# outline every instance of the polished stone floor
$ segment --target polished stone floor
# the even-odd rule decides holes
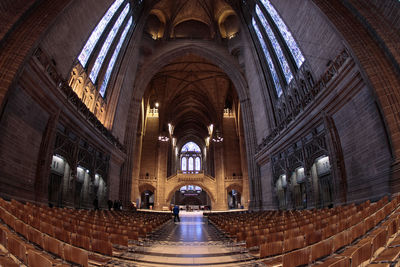
[[[118,258],[113,260],[106,266],[205,266],[266,266],[255,259],[242,248],[238,247],[232,247],[229,239],[222,234],[212,225],[208,223],[207,219],[203,216],[202,212],[180,212],[181,222],[174,223],[172,219],[143,242],[142,246],[135,246],[128,252],[121,254]]]

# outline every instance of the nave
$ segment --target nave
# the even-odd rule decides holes
[[[266,266],[256,258],[245,252],[244,248],[232,246],[231,239],[227,237],[208,221],[207,217],[200,211],[189,212],[180,211],[180,222],[169,221],[159,229],[150,235],[141,247],[136,247],[132,252],[128,252],[124,254],[118,259],[113,260],[108,266]],[[131,262],[124,260],[133,260]]]

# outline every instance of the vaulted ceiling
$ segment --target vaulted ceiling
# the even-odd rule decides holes
[[[214,38],[218,36],[225,38],[232,36],[239,31],[239,23],[236,14],[230,5],[223,0],[160,0],[151,9],[147,24],[146,31],[153,36],[154,39],[163,38],[183,38],[187,37],[198,38]]]
[[[218,128],[222,120],[223,112],[226,102],[236,96],[235,90],[227,75],[218,67],[201,57],[191,54],[187,54],[169,63],[154,76],[147,89],[146,94],[149,100],[149,105],[154,105],[155,101],[159,103],[160,126],[165,130],[169,122],[175,127],[174,136],[178,138],[184,137],[190,135],[194,135],[202,139],[208,136],[208,132],[207,128],[210,124],[214,124]]]

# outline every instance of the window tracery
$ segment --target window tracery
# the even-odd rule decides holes
[[[182,147],[180,155],[181,161],[181,171],[184,173],[199,173],[201,170],[201,161],[202,155],[200,147],[195,143],[193,142],[188,142]]]
[[[116,0],[107,11],[91,34],[83,49],[78,57],[79,62],[81,63],[84,68],[85,68],[90,56],[92,53],[97,43],[105,29],[108,24],[118,9],[124,1],[125,0]]]
[[[262,25],[266,32],[274,50],[280,64],[286,80],[288,84],[290,83],[293,78],[293,75],[290,69],[289,65],[287,61],[280,45],[270,25],[258,5],[256,5],[256,13],[262,24]]]
[[[270,2],[269,0],[261,0],[262,3],[270,15],[275,24],[278,28],[290,51],[295,60],[298,69],[299,68],[300,68],[303,63],[304,63],[305,59],[301,51],[291,33],[282,19],[273,6]]]
[[[131,27],[133,20],[131,16],[127,24],[124,29],[116,48],[115,49],[111,59],[107,67],[106,73],[99,91],[100,95],[104,98],[108,83],[112,73],[116,61],[122,46],[124,42],[128,32]]]
[[[275,67],[268,49],[264,39],[260,30],[254,18],[253,17],[252,23],[257,36],[263,51],[265,57],[267,61],[271,75],[272,76],[278,98],[282,95],[282,89],[277,72],[276,71]]]
[[[93,67],[89,76],[92,82],[95,83],[99,72],[102,65],[114,39],[118,32],[118,31],[124,20],[128,14],[130,8],[130,4],[128,3],[125,7],[121,14],[119,16],[112,29],[109,33],[97,57]]]

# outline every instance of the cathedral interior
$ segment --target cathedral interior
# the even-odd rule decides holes
[[[0,8],[0,266],[308,266],[397,266],[400,262],[400,116],[400,0],[1,0]],[[170,218],[175,206],[181,211],[179,223]]]

